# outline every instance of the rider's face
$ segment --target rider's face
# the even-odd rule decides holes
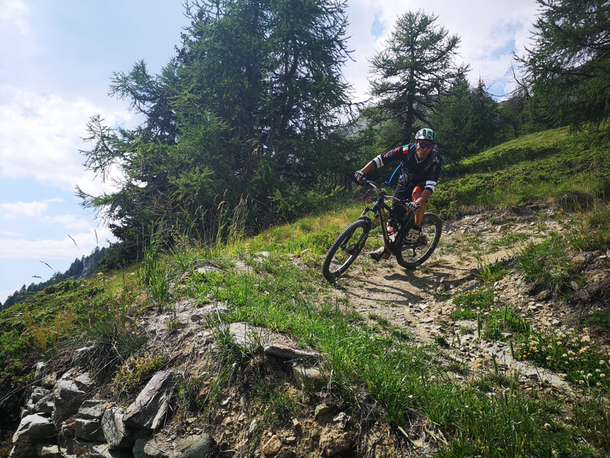
[[[417,156],[419,159],[423,159],[427,157],[428,155],[432,150],[434,146],[434,142],[424,141],[418,141],[417,143],[416,152]]]

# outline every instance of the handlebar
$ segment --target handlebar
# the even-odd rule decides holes
[[[396,198],[397,197],[387,195],[385,190],[379,188],[377,184],[374,182],[363,177],[359,180],[361,181],[356,181],[356,183],[363,186],[367,185],[371,187],[377,194],[382,195],[386,199],[390,200],[394,200],[401,203],[400,199]]]

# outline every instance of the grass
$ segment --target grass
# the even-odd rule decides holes
[[[250,398],[266,425],[280,424],[304,407],[291,394],[300,383],[280,367],[271,365],[258,346],[248,350],[236,346],[226,331],[226,324],[243,322],[289,335],[303,348],[312,347],[324,355],[321,381],[305,385],[305,394],[324,394],[355,408],[370,403],[370,417],[387,423],[396,431],[408,431],[411,424],[428,424],[438,439],[440,457],[604,456],[610,453],[608,406],[610,356],[583,340],[583,329],[542,332],[510,305],[499,302],[493,284],[516,268],[528,283],[542,285],[569,299],[572,281],[583,281],[570,262],[570,250],[608,249],[610,210],[605,202],[608,186],[607,134],[599,132],[586,151],[562,129],[530,136],[494,148],[448,170],[448,178],[438,185],[431,207],[447,217],[471,207],[518,206],[534,201],[554,201],[560,218],[576,208],[574,230],[567,239],[553,233],[541,243],[529,243],[515,260],[484,264],[480,238],[467,233],[459,246],[442,245],[442,250],[468,251],[480,261],[479,275],[484,287],[455,298],[451,319],[476,321],[472,330],[479,339],[511,341],[516,357],[562,373],[583,395],[576,405],[563,405],[555,396],[524,390],[516,378],[479,362],[470,370],[446,357],[447,340],[439,336],[433,345],[420,345],[380,314],[371,313],[366,320],[352,309],[348,300],[338,298],[319,273],[322,257],[340,231],[360,214],[362,204],[302,218],[293,224],[279,225],[247,240],[236,237],[226,246],[208,246],[177,236],[175,245],[163,252],[153,239],[141,265],[84,281],[62,283],[0,313],[0,385],[6,410],[17,420],[19,397],[6,396],[12,384],[24,389],[31,380],[30,366],[39,359],[48,359],[61,350],[92,344],[101,358],[114,361],[107,370],[115,385],[128,392],[166,362],[146,352],[146,342],[134,326],[135,318],[151,309],[171,312],[171,304],[184,298],[200,304],[218,300],[229,308],[204,324],[215,331],[214,366],[210,380],[192,377],[178,381],[178,412],[210,412],[219,407],[228,387],[247,386]],[[586,316],[587,324],[608,330],[608,311],[600,310]],[[505,233],[492,250],[526,241],[523,236]],[[198,267],[212,262],[218,271],[196,272]]]

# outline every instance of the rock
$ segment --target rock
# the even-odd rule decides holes
[[[34,413],[48,414],[52,414],[55,409],[54,397],[52,393],[49,393],[37,402],[34,406]]]
[[[86,398],[87,394],[83,391],[79,389],[75,382],[68,380],[60,380],[55,386],[53,393],[55,407],[54,418],[57,423],[77,412],[83,402]]]
[[[32,444],[48,437],[51,437],[55,435],[55,427],[51,420],[38,414],[33,414],[24,417],[21,421],[17,430],[14,434],[12,439],[14,444],[23,438],[27,438]]]
[[[319,353],[290,347],[286,345],[280,344],[272,343],[264,346],[264,353],[270,355],[279,357],[283,359],[292,360],[304,359],[313,360],[319,360],[321,356]]]
[[[231,335],[234,342],[239,346],[246,350],[251,351],[262,345],[263,341],[268,342],[268,335],[262,330],[253,328],[245,323],[232,323],[229,327],[229,332]]]
[[[111,450],[108,444],[92,442],[81,441],[77,439],[74,445],[74,453],[77,457],[98,458],[131,458],[131,453],[123,450]]]
[[[44,372],[46,368],[46,363],[45,363],[41,361],[41,362],[36,363],[34,367],[35,375],[34,380],[37,382],[42,382],[42,380],[44,376]]]
[[[132,453],[134,458],[145,458],[144,451],[144,449],[146,445],[150,439],[150,437],[139,437],[135,439],[135,441],[134,445],[132,449]]]
[[[89,419],[77,418],[75,421],[75,433],[76,437],[88,441],[96,441],[100,442],[104,441],[104,434],[102,428],[101,421],[98,419]]]
[[[261,448],[262,453],[266,456],[273,456],[279,453],[281,449],[282,445],[281,440],[276,436],[278,435],[273,435]]]
[[[321,373],[318,369],[314,368],[307,368],[300,366],[294,366],[293,368],[294,372],[304,378],[311,379],[318,379],[321,377]]]
[[[159,427],[169,408],[169,403],[173,389],[174,384],[171,373],[166,371],[159,371],[153,377],[131,405],[128,408],[123,419],[126,425],[141,429],[146,429],[155,430]]]
[[[351,421],[351,417],[344,412],[341,412],[333,418],[333,423],[337,424],[341,429],[346,429],[347,425]]]
[[[105,410],[102,420],[102,428],[106,441],[110,446],[112,448],[128,448],[134,446],[134,439],[132,435],[130,435],[125,426],[123,419],[124,413],[123,409],[116,407]]]
[[[49,390],[41,387],[36,387],[32,392],[31,396],[30,394],[30,399],[33,404],[35,404],[41,399],[48,395],[50,392]]]
[[[257,425],[258,423],[256,419],[254,419],[250,424],[248,431],[248,436],[251,436],[256,430]]]
[[[88,372],[85,372],[76,377],[74,380],[75,383],[79,389],[86,391],[90,390],[94,387],[95,383],[91,378]]]
[[[78,417],[82,418],[91,419],[101,419],[103,415],[104,408],[108,403],[104,400],[85,400],[81,405],[78,411]]]
[[[37,444],[35,448],[36,448],[37,456],[41,458],[61,458],[61,454],[59,449],[57,445],[43,444]]]
[[[171,444],[161,440],[157,438],[152,438],[145,442],[143,449],[143,457],[150,458],[169,458],[171,450]],[[135,449],[134,451],[134,457],[136,456]]]
[[[321,404],[316,407],[314,414],[314,419],[317,419],[316,420],[321,417],[328,415],[332,413],[334,409],[334,407],[326,404]]]
[[[172,453],[169,454],[170,458],[198,458],[207,456],[211,449],[211,442],[209,436],[204,434],[199,435],[194,435],[183,438],[176,441],[175,447]]]

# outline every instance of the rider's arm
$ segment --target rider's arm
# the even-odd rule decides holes
[[[365,175],[377,168],[382,167],[386,164],[401,157],[403,149],[402,147],[399,147],[379,155],[366,164],[361,170]]]

